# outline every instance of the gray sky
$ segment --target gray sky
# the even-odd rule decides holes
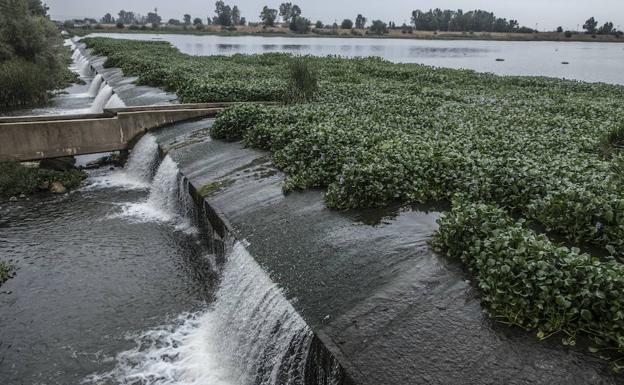
[[[303,15],[315,21],[319,19],[326,23],[340,22],[344,18],[355,19],[356,14],[361,13],[370,20],[381,19],[386,22],[393,21],[398,24],[408,23],[412,10],[417,9],[427,10],[435,7],[454,9],[460,8],[465,10],[480,9],[494,12],[497,16],[518,20],[520,24],[533,28],[538,24],[538,29],[553,29],[560,25],[567,29],[575,29],[591,16],[595,17],[601,24],[609,20],[624,30],[624,0],[444,0],[390,0],[380,1],[344,0],[288,0],[302,7]],[[194,17],[205,17],[214,14],[214,1],[207,0],[46,0],[51,9],[50,13],[54,18],[63,19],[78,17],[90,17],[99,18],[108,12],[116,16],[119,10],[123,9],[145,14],[157,7],[159,13],[164,19],[175,18],[181,19],[184,13],[189,13]],[[249,21],[256,21],[262,7],[266,4],[276,9],[281,1],[235,0],[225,1],[229,5],[238,5],[243,16]]]

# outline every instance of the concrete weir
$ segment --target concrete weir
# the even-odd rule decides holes
[[[164,106],[140,107],[131,107],[105,110],[103,113],[71,115],[4,117],[0,118],[0,160],[15,160],[22,161],[122,150],[126,149],[135,138],[146,131],[176,122],[213,116],[231,104],[227,103],[209,103],[207,104],[180,104]]]
[[[180,172],[189,180],[194,198],[204,209],[215,232],[222,237],[232,236],[245,242],[247,250],[270,275],[310,326],[321,344],[333,354],[353,383],[365,385],[435,384],[623,384],[623,380],[610,374],[605,363],[577,348],[564,347],[557,338],[539,342],[533,335],[492,322],[483,311],[478,296],[461,267],[433,253],[427,243],[435,229],[439,211],[414,207],[408,209],[397,207],[381,211],[340,212],[325,207],[322,191],[295,192],[285,196],[281,187],[284,175],[273,166],[270,154],[247,148],[241,143],[227,143],[210,139],[208,130],[213,121],[209,120],[178,124],[154,132],[162,149],[177,162]]]

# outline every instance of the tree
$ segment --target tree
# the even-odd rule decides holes
[[[349,29],[349,30],[353,28],[353,21],[349,19],[344,19],[341,24],[341,28],[344,29]]]
[[[356,28],[359,29],[364,29],[366,24],[367,19],[360,14],[358,14],[356,18],[355,25]]]
[[[179,20],[175,19],[169,19],[167,23],[168,25],[172,25],[177,26],[181,24]]]
[[[585,32],[588,34],[595,34],[596,32],[596,28],[598,24],[594,17],[592,17],[588,19],[583,26],[583,29],[587,31]]]
[[[199,26],[203,26],[203,22],[201,18],[194,18],[193,20],[193,24],[195,27]]]
[[[240,20],[239,25],[244,26],[247,24],[246,18],[245,17],[241,17]]]
[[[110,13],[106,13],[104,17],[101,20],[102,23],[105,24],[113,24],[115,21],[111,14]]]
[[[598,34],[605,35],[611,34],[612,33],[616,31],[612,22],[606,22],[603,26],[598,29]]]
[[[319,20],[318,20],[315,25],[315,28],[320,29],[324,28],[323,27],[323,22]]]
[[[563,32],[563,28],[562,26],[558,26],[556,31],[559,33],[562,33]]]
[[[293,7],[292,3],[281,3],[279,7],[279,14],[282,18],[282,19],[285,23],[289,23],[292,16],[292,9]]]
[[[215,23],[224,26],[228,26],[232,25],[232,10],[230,6],[225,4],[222,0],[220,0],[215,3],[215,15],[216,13]],[[240,18],[240,11],[239,16]]]
[[[387,33],[387,24],[380,20],[374,20],[372,23],[371,27],[369,29],[370,33],[378,35],[382,35],[386,33]]]
[[[294,16],[291,20],[289,27],[293,32],[303,34],[309,32],[311,24],[310,20],[304,17],[298,16]]]
[[[234,25],[241,25],[241,16],[239,8],[235,5],[232,9],[232,13],[231,18],[233,26]]]
[[[300,16],[302,12],[300,7],[297,5],[293,5],[291,12],[291,18],[299,17]]]
[[[117,21],[122,23],[125,24],[133,24],[137,22],[136,15],[132,12],[123,10],[119,10],[118,17]]]
[[[260,15],[260,18],[265,26],[271,27],[275,25],[275,21],[277,18],[278,12],[276,9],[272,9],[265,5]]]
[[[162,19],[157,13],[155,9],[155,12],[148,12],[146,20],[147,23],[152,24],[152,26],[157,26],[161,24]]]
[[[191,24],[191,15],[189,14],[184,14],[183,18],[184,22],[184,24],[188,26],[189,25]]]
[[[300,7],[289,2],[290,3],[284,3],[280,4],[279,10],[279,14],[282,18],[285,23],[289,24],[295,18],[301,16],[301,11]]]

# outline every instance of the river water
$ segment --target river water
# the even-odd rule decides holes
[[[313,338],[311,331],[273,282],[239,243],[230,244],[225,255],[215,253],[211,232],[198,224],[198,214],[189,194],[186,179],[181,176],[175,162],[167,156],[159,163],[157,141],[149,133],[136,145],[125,169],[100,169],[92,171],[81,189],[66,195],[0,205],[0,248],[3,258],[11,260],[17,269],[17,276],[3,285],[0,297],[0,376],[3,384],[159,384],[238,385],[303,384],[308,355]]]
[[[280,289],[241,245],[233,240],[215,240],[209,224],[203,222],[190,194],[187,180],[180,173],[177,165],[168,155],[161,160],[157,139],[148,133],[135,145],[124,168],[102,168],[90,170],[81,188],[68,194],[53,196],[36,196],[16,202],[0,202],[0,257],[15,266],[16,276],[0,287],[0,384],[162,384],[240,385],[311,384],[306,368],[319,350],[311,330],[287,300]],[[25,111],[21,114],[90,113],[126,104],[154,104],[172,102],[172,95],[146,87],[137,87],[117,69],[103,69],[102,58],[93,57],[75,45],[72,67],[87,84],[70,87],[46,108]],[[78,156],[78,164],[84,164],[98,156]]]
[[[256,54],[271,52],[287,52],[296,54],[321,56],[336,55],[347,57],[355,57],[378,56],[394,62],[407,63],[417,63],[441,67],[470,69],[482,72],[489,72],[501,75],[547,76],[593,82],[624,84],[624,43],[548,42],[485,41],[469,40],[463,41],[399,39],[288,37],[271,37],[249,36],[234,37],[206,35],[105,33],[89,35],[138,40],[161,40],[170,42],[183,52],[192,55],[209,55]]]
[[[16,203],[0,202],[0,256],[16,265],[18,274],[0,287],[0,384],[181,384],[214,385],[341,384],[342,372],[333,360],[327,370],[316,365],[318,340],[281,290],[240,243],[225,239],[225,253],[209,227],[200,223],[198,210],[190,198],[187,181],[177,169],[187,153],[186,171],[200,170],[214,163],[190,154],[206,154],[202,140],[161,159],[157,141],[188,145],[198,133],[204,138],[206,123],[197,122],[146,135],[135,146],[125,167],[93,169],[80,189],[62,196],[25,198]],[[115,106],[176,102],[171,94],[135,85],[117,69],[103,69],[103,59],[92,57],[77,45],[72,68],[86,81],[84,85],[70,87],[67,94],[59,95],[48,108],[21,113],[88,113]],[[520,368],[528,368],[528,363],[519,363],[525,351],[553,357],[555,363],[583,368],[585,357],[573,360],[554,351],[525,347],[525,335],[513,349],[484,337],[477,321],[470,323],[461,302],[453,299],[445,308],[458,305],[464,327],[472,328],[472,335],[461,328],[441,327],[446,331],[460,330],[459,338],[477,334],[466,346],[478,347],[481,338],[488,349],[496,346]],[[314,262],[307,277],[296,274],[290,289],[301,290],[299,308],[314,309],[316,291],[330,290],[316,283],[331,276],[330,266]],[[403,353],[398,342],[389,350],[410,360],[402,368],[399,360],[388,364],[382,354],[372,368],[385,383],[413,372],[417,362],[427,362],[427,356],[415,357]],[[206,43],[222,37],[171,35],[187,47],[184,51],[196,54],[240,52],[243,48]],[[431,234],[431,226],[421,226],[422,215],[416,212],[418,226],[407,227],[410,236],[398,237],[395,228],[376,230],[383,239],[413,242],[413,237],[424,242]],[[373,227],[356,226],[338,249],[348,257],[356,248],[350,243],[363,243]],[[352,319],[346,316],[335,321],[349,323],[342,333],[347,352],[353,343],[364,344],[368,338],[354,338]],[[276,255],[273,264],[285,282],[297,270],[297,265]],[[360,277],[345,273],[332,282],[340,284],[353,281],[361,295]],[[616,383],[611,377],[596,374],[591,364],[587,376],[602,384]],[[400,55],[403,49],[389,48],[394,41],[374,40],[378,44],[387,45],[378,51]],[[413,332],[426,333],[431,327],[399,327],[414,341]],[[347,270],[377,265],[357,259],[344,265]],[[522,371],[497,368],[504,360],[488,368],[489,375]],[[444,348],[457,338],[427,339]],[[418,377],[415,384],[427,380],[429,372],[424,364]],[[317,49],[324,54],[328,44],[339,44],[341,39],[322,39],[325,46]],[[303,47],[263,47],[258,52],[274,49],[302,51]],[[369,272],[374,281],[390,279],[379,271]],[[462,57],[449,53],[437,56],[441,60]],[[454,371],[453,362],[441,364],[445,371]],[[299,245],[291,240],[280,245],[286,249]],[[506,341],[502,333],[492,333],[492,339]],[[416,265],[409,278],[426,269]],[[370,326],[386,318],[382,315],[369,321]],[[437,383],[445,383],[443,375],[433,374]],[[302,211],[319,207],[303,202]],[[380,252],[389,245],[374,241]],[[439,214],[424,215],[428,224]],[[368,326],[365,315],[354,317]],[[321,208],[323,215],[339,215]],[[400,225],[401,219],[392,221],[388,226]],[[366,43],[345,38],[353,45]],[[310,280],[318,272],[328,275]],[[398,298],[387,296],[394,306]],[[401,336],[383,339],[396,342]],[[202,43],[190,43],[193,39],[206,40]],[[318,39],[303,39],[309,45]],[[375,357],[373,350],[363,356]],[[143,38],[147,35],[122,35]],[[403,347],[412,354],[416,349]]]

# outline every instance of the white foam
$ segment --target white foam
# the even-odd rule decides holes
[[[92,104],[91,108],[91,112],[95,113],[99,113],[103,112],[103,110],[106,104],[113,95],[113,89],[107,83],[103,83],[99,90]]]
[[[113,94],[107,103],[106,102],[105,108],[121,108],[126,107],[125,103],[123,101],[117,94]]]
[[[236,244],[228,257],[214,303],[205,311],[181,315],[173,325],[157,328],[133,337],[136,345],[133,349],[117,354],[117,366],[109,372],[91,375],[82,382],[91,384],[128,383],[140,383],[146,385],[245,385],[249,384],[270,385],[303,385],[305,367],[312,334],[304,321],[284,297],[282,292],[240,244]]]
[[[87,92],[88,96],[92,97],[96,97],[101,87],[104,80],[101,74],[97,74],[92,81]]]

